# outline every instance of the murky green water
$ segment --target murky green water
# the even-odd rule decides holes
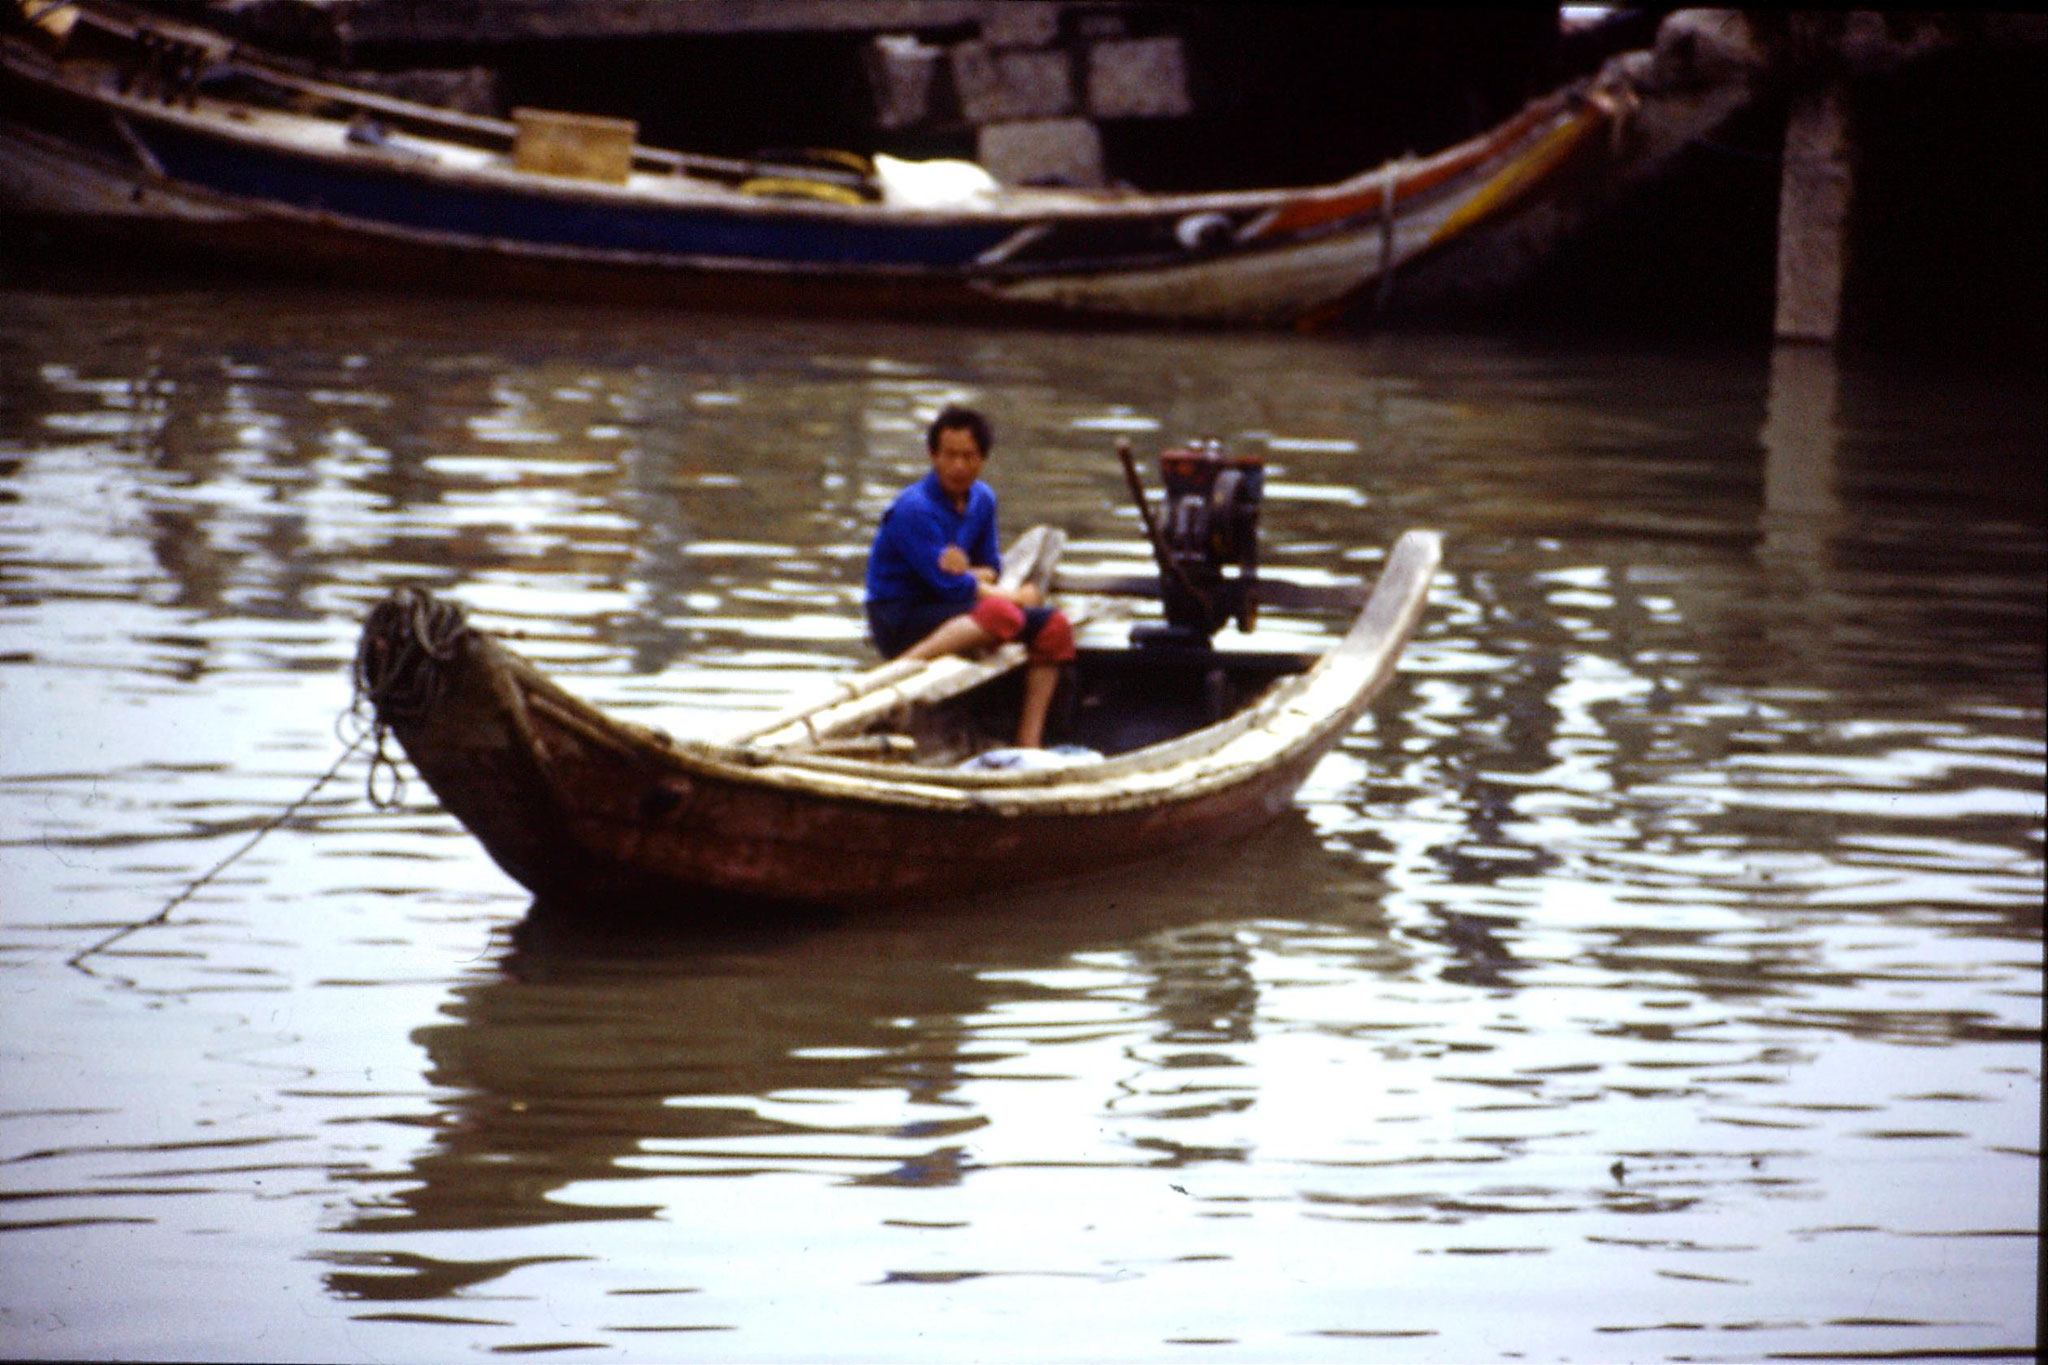
[[[0,300],[0,1349],[9,1356],[426,1361],[533,1352],[570,1360],[1688,1360],[2025,1353],[2036,1341],[2043,847],[2044,401],[2038,378],[1793,352],[1411,338],[1024,334],[602,312],[262,290]],[[1006,524],[1060,523],[1078,560],[1128,554],[1136,528],[1110,447],[1212,435],[1271,456],[1267,562],[1356,576],[1408,525],[1447,532],[1448,567],[1399,681],[1281,823],[1246,844],[1051,892],[731,940],[600,933],[542,918],[415,783],[396,812],[366,802],[359,763],[160,924],[70,967],[81,947],[157,910],[294,800],[337,757],[357,620],[389,585],[418,579],[457,594],[580,693],[678,732],[780,705],[862,655],[858,582],[869,526],[890,492],[921,470],[920,423],[949,398],[991,411]]]

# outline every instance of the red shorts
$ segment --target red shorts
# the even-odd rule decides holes
[[[1055,608],[1043,607],[1024,608],[1006,598],[986,596],[977,603],[971,614],[975,623],[1001,641],[1021,640],[1025,644],[1032,662],[1065,663],[1075,658],[1076,650],[1071,626],[1064,614]]]

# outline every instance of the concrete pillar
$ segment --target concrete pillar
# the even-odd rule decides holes
[[[1790,110],[1783,151],[1777,261],[1775,334],[1779,339],[1832,343],[1839,331],[1853,175],[1850,102],[1846,87],[1838,82],[1798,96]]]

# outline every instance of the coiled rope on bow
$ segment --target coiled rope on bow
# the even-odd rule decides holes
[[[366,797],[381,810],[398,805],[403,795],[403,778],[395,759],[385,751],[385,738],[392,724],[419,724],[437,707],[446,690],[445,664],[451,661],[462,637],[470,630],[462,607],[419,588],[401,587],[376,606],[365,623],[353,670],[355,693],[350,712],[375,742],[366,782]],[[389,795],[379,796],[376,783],[380,769],[391,774]]]
[[[374,745],[366,787],[368,800],[382,810],[399,804],[404,784],[395,759],[385,752],[385,737],[392,723],[416,723],[428,717],[446,692],[444,668],[469,628],[460,604],[441,601],[422,589],[399,588],[377,606],[366,621],[352,669],[353,698],[336,727],[354,717],[359,727],[339,757],[305,791],[234,850],[185,887],[152,916],[121,927],[66,960],[73,967],[136,931],[164,922],[171,912],[254,848],[265,836],[294,818],[366,743]],[[375,785],[380,767],[392,773],[391,794],[380,798]]]

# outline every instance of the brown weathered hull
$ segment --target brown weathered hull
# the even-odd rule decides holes
[[[441,800],[510,875],[543,899],[653,907],[681,916],[712,919],[750,902],[851,906],[932,901],[1063,877],[1240,836],[1284,810],[1314,765],[1346,735],[1391,676],[1400,648],[1419,617],[1438,549],[1434,536],[1412,532],[1397,549],[1373,597],[1339,647],[1235,716],[1165,743],[1060,770],[974,774],[752,745],[684,741],[614,719],[563,691],[527,662],[481,631],[463,630],[436,666],[436,700],[419,715],[385,717],[411,760]]]
[[[997,807],[932,810],[869,797],[832,795],[713,771],[651,738],[615,729],[594,713],[568,710],[526,662],[484,636],[471,635],[461,645],[444,702],[428,722],[393,729],[423,779],[509,875],[540,897],[715,907],[715,898],[850,905],[942,899],[993,886],[1017,886],[1242,835],[1278,813],[1341,732],[1223,790],[1098,813],[1059,811],[1018,814]]]

